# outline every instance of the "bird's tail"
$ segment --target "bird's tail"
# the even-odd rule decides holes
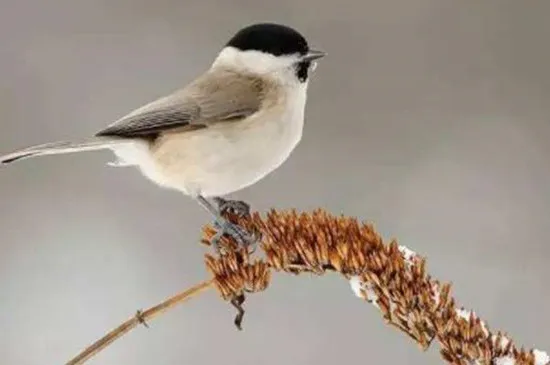
[[[62,141],[33,146],[13,152],[9,154],[0,157],[0,165],[6,164],[23,159],[39,156],[47,155],[71,153],[76,152],[90,151],[106,149],[111,149],[122,144],[126,144],[131,141],[120,139],[97,137],[77,142]]]

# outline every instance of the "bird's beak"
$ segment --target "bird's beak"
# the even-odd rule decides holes
[[[321,58],[325,56],[326,56],[326,52],[314,50],[310,50],[307,54],[302,57],[301,61],[308,62],[310,62]]]

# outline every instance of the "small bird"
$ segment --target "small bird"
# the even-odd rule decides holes
[[[145,177],[162,187],[179,191],[198,201],[215,219],[217,233],[211,243],[218,249],[219,240],[224,234],[232,236],[241,246],[254,245],[254,238],[243,229],[223,218],[223,212],[231,208],[240,214],[248,214],[249,206],[242,201],[224,200],[224,196],[254,184],[277,168],[287,159],[302,137],[308,83],[310,75],[316,67],[316,61],[325,56],[324,52],[312,50],[303,35],[291,27],[273,23],[258,23],[241,28],[221,50],[208,70],[183,88],[132,111],[89,138],[78,141],[56,142],[29,147],[0,157],[0,163],[4,165],[30,157],[107,149],[115,154],[116,160],[108,165],[119,167],[136,166]]]

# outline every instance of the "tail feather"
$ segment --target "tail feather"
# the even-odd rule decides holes
[[[0,157],[0,164],[8,164],[20,160],[33,157],[46,155],[61,154],[86,151],[91,151],[105,149],[110,149],[121,144],[129,143],[128,140],[96,138],[86,140],[77,142],[61,141],[33,146],[13,152],[9,154]]]

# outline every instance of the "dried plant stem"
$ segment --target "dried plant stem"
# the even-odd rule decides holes
[[[78,365],[83,363],[107,347],[113,342],[140,324],[146,324],[147,321],[157,316],[183,302],[199,294],[213,285],[213,280],[209,280],[198,284],[189,289],[179,293],[160,303],[142,312],[140,311],[133,317],[120,325],[108,333],[103,337],[91,345],[74,358],[67,363],[67,365]]]
[[[264,253],[262,259],[246,248],[239,247],[233,239],[223,236],[221,242],[224,254],[220,255],[205,254],[205,263],[213,278],[175,296],[156,306],[141,312],[106,335],[67,364],[72,365],[81,364],[137,325],[188,299],[211,286],[215,287],[222,298],[239,310],[234,322],[239,330],[244,312],[241,306],[248,294],[260,292],[266,289],[270,283],[272,271],[293,274],[309,273],[321,276],[328,271],[339,273],[348,280],[355,295],[374,305],[381,313],[386,322],[406,334],[425,351],[435,341],[439,343],[441,357],[450,365],[550,365],[550,358],[546,352],[535,349],[527,350],[514,344],[507,334],[500,331],[491,331],[487,323],[479,318],[475,312],[459,307],[451,294],[451,284],[433,279],[427,272],[425,259],[404,246],[399,246],[395,240],[386,243],[372,225],[348,217],[332,215],[323,210],[299,214],[295,211],[280,211],[272,210],[264,217],[257,213],[244,217],[228,214],[228,218],[262,239],[258,247]],[[203,228],[203,242],[207,244],[216,233],[211,225]]]

